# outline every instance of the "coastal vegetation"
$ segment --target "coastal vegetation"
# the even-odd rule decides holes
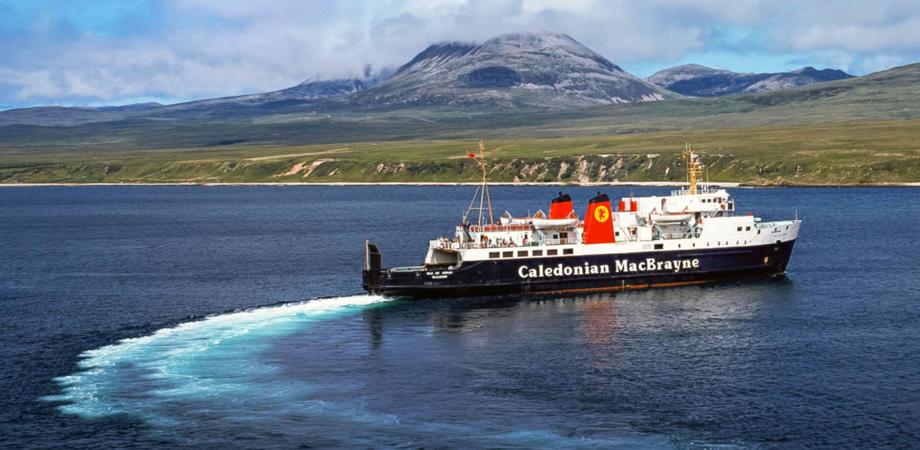
[[[681,181],[686,174],[679,156],[685,142],[691,142],[702,155],[711,181],[734,182],[756,185],[836,185],[904,183],[920,181],[920,120],[883,121],[682,130],[563,137],[513,138],[501,137],[487,141],[491,180],[505,182],[559,182],[563,183]],[[204,183],[301,182],[314,183],[347,182],[475,182],[478,168],[465,155],[476,145],[474,140],[460,138],[431,140],[415,139],[303,145],[233,145],[208,148],[145,149],[121,153],[99,151],[63,152],[6,155],[0,167],[0,180],[4,183],[163,183],[183,182]]]
[[[331,102],[319,109],[310,104],[191,112],[182,109],[103,122],[84,117],[70,125],[11,123],[0,126],[0,183],[76,183],[405,182],[460,182],[476,180],[478,169],[465,158],[478,139],[485,138],[491,161],[491,178],[496,181],[585,183],[598,182],[680,181],[684,175],[679,156],[685,142],[691,142],[703,156],[711,180],[759,185],[850,185],[920,183],[920,63],[864,76],[767,93],[700,99],[682,99],[590,107],[546,109],[438,106],[364,110]],[[15,121],[16,111],[3,113],[8,121]],[[23,114],[49,114],[53,112],[27,110]]]

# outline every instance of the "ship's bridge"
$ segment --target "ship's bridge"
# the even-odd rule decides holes
[[[727,191],[723,189],[708,189],[692,194],[685,190],[673,191],[670,196],[663,197],[653,196],[630,199],[638,204],[631,210],[639,215],[664,214],[703,213],[706,217],[716,213],[735,211],[734,202]]]

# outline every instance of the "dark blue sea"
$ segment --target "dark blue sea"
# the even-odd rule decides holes
[[[909,448],[920,444],[920,191],[916,189],[733,189],[739,212],[753,211],[767,220],[800,217],[805,220],[786,278],[575,297],[486,298],[411,301],[363,295],[359,287],[365,238],[380,244],[385,265],[420,264],[429,238],[451,232],[473,193],[468,187],[46,187],[0,189],[0,448],[390,448]],[[559,188],[492,187],[495,206],[518,214],[544,209]],[[666,194],[668,189],[602,187],[610,196]],[[598,188],[568,188],[580,212]]]

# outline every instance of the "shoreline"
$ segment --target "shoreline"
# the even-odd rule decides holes
[[[228,182],[169,182],[155,183],[147,182],[129,183],[80,183],[65,182],[61,183],[0,183],[0,188],[7,187],[54,187],[113,186],[196,186],[207,187],[230,186],[343,186],[478,186],[479,182],[240,182],[236,183]],[[654,181],[636,182],[590,182],[586,183],[572,182],[488,182],[494,186],[566,186],[587,187],[591,186],[650,187],[680,187],[685,186],[687,182]],[[751,184],[739,182],[712,182],[703,184],[719,188],[772,188],[795,187],[828,187],[849,188],[872,187],[920,187],[920,182],[895,183],[857,184],[785,184],[767,185]]]

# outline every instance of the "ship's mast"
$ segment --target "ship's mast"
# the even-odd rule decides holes
[[[464,217],[465,223],[468,219],[471,211],[478,211],[478,221],[477,223],[480,227],[484,225],[484,219],[488,219],[487,224],[491,225],[494,222],[490,195],[488,186],[487,175],[487,165],[485,153],[486,151],[484,141],[480,140],[478,144],[479,155],[470,152],[470,157],[476,160],[480,167],[481,171],[481,182],[476,191]],[[479,206],[474,208],[474,206],[478,196]],[[487,210],[488,217],[484,216]]]
[[[698,194],[698,182],[702,177],[704,173],[704,167],[700,160],[698,155],[694,153],[689,142],[685,143],[685,149],[683,152],[683,158],[687,161],[688,191],[689,194]]]

